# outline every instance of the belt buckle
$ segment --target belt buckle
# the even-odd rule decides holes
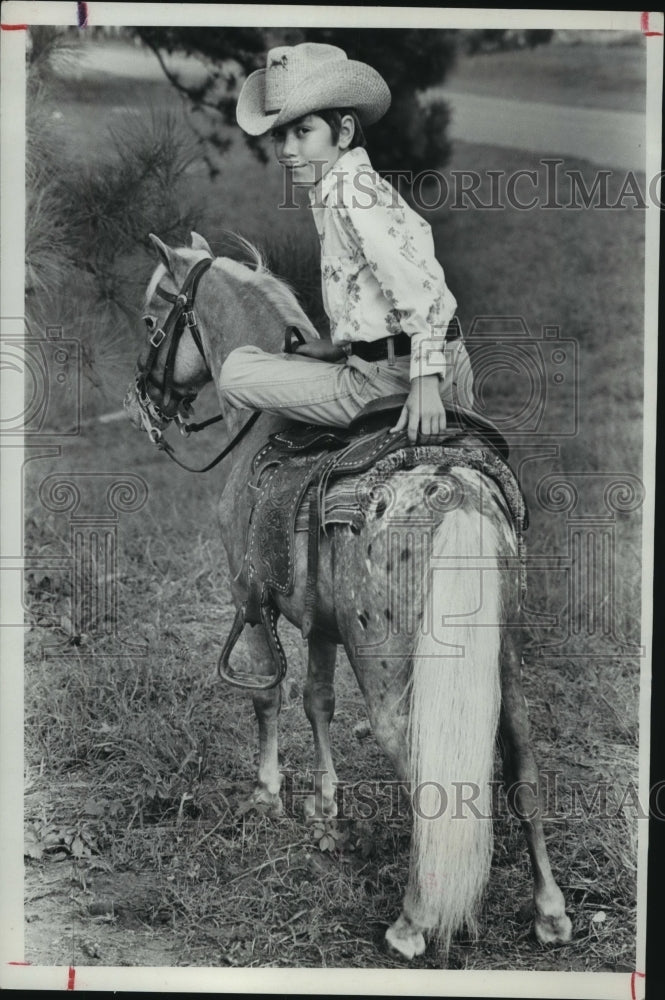
[[[451,343],[462,338],[462,333],[459,318],[456,316],[449,322],[444,340],[445,343]]]
[[[393,369],[395,366],[395,345],[394,336],[390,335],[387,339],[387,344],[386,344],[388,367]]]

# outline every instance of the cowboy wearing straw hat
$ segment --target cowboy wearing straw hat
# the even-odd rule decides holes
[[[221,370],[221,387],[230,404],[238,407],[267,410],[312,423],[347,426],[369,401],[402,392],[409,393],[395,430],[408,429],[409,439],[441,433],[446,427],[444,402],[471,410],[473,405],[471,364],[454,318],[456,303],[435,256],[431,228],[372,167],[364,145],[363,129],[379,120],[390,107],[390,90],[380,74],[364,63],[349,59],[339,47],[324,44],[306,43],[270,49],[266,67],[251,74],[244,83],[235,112],[240,127],[253,137],[271,133],[278,161],[294,185],[307,186],[313,218],[320,238],[323,303],[330,321],[331,339],[303,342],[290,353],[272,355],[252,346],[233,350]]]

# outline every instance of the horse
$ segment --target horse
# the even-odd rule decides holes
[[[447,954],[453,935],[463,928],[475,933],[492,857],[490,786],[495,742],[500,734],[504,781],[509,807],[522,823],[532,867],[534,896],[526,904],[538,942],[562,944],[571,938],[571,923],[548,859],[541,818],[538,779],[521,679],[523,634],[520,622],[521,585],[516,533],[495,486],[481,471],[453,463],[449,470],[454,502],[443,503],[428,524],[417,516],[437,483],[438,464],[432,461],[407,474],[397,472],[385,485],[390,495],[390,518],[386,514],[385,492],[368,510],[363,527],[336,526],[321,536],[317,575],[317,626],[309,633],[307,674],[303,692],[304,710],[313,731],[317,792],[305,800],[305,819],[335,822],[337,777],[328,733],[335,706],[334,674],[338,646],[344,647],[364,699],[372,733],[394,767],[398,777],[420,800],[413,810],[409,873],[401,910],[385,932],[386,945],[405,961],[421,955],[431,941]],[[144,311],[150,346],[143,350],[137,370],[148,373],[142,397],[131,384],[124,404],[131,422],[159,440],[163,426],[184,411],[203,386],[212,380],[231,434],[247,420],[247,413],[229,408],[219,388],[221,367],[233,348],[250,344],[274,352],[281,350],[285,329],[294,326],[309,338],[319,336],[288,285],[269,271],[257,250],[245,241],[251,261],[214,256],[204,238],[193,232],[189,247],[171,248],[151,234],[159,259],[145,294]],[[241,575],[248,522],[247,490],[253,457],[284,419],[264,412],[231,453],[217,512],[236,606],[242,600]],[[281,812],[278,736],[281,684],[252,691],[259,736],[259,764],[250,804],[275,816]],[[307,556],[306,532],[297,532],[293,592],[275,595],[279,613],[299,628],[304,614]],[[259,676],[271,674],[271,648],[262,624],[246,631],[254,669]],[[195,269],[198,294],[178,341],[166,315],[169,303],[185,302]],[[452,808],[455,789],[472,790],[464,818]],[[385,628],[391,606],[409,627]]]

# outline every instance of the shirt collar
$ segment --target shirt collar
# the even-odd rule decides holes
[[[343,153],[333,166],[309,192],[309,202],[312,207],[315,203],[319,205],[325,202],[330,194],[337,186],[339,182],[338,178],[340,174],[346,180],[359,172],[373,169],[367,152],[363,147],[357,147]]]

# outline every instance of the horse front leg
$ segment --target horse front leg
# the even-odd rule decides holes
[[[331,752],[329,728],[334,713],[335,703],[334,676],[337,651],[337,645],[326,638],[319,632],[314,631],[310,635],[308,646],[308,671],[303,693],[304,709],[311,726],[315,745],[315,793],[304,800],[304,812],[307,820],[332,819],[338,814],[335,793],[337,778]]]
[[[571,939],[572,925],[565,911],[565,899],[554,878],[548,856],[541,817],[542,804],[539,792],[539,775],[530,742],[527,706],[521,682],[521,651],[514,630],[505,629],[502,644],[502,702],[500,727],[504,766],[504,778],[509,808],[520,820],[526,838],[534,879],[533,914],[535,935],[542,944],[565,943]]]
[[[278,765],[278,721],[282,703],[282,689],[280,684],[272,688],[252,691],[252,699],[259,730],[259,759],[257,780],[253,791],[240,806],[241,813],[253,809],[271,816],[279,816],[283,811],[280,791],[283,778]],[[218,505],[218,514],[222,537],[228,560],[231,589],[237,609],[247,598],[241,578],[247,534],[247,523],[243,520],[247,513],[247,504],[243,501],[248,473],[241,466],[232,471]],[[258,676],[273,673],[274,663],[264,626],[257,624],[243,628],[243,638],[246,643],[252,672]]]
[[[243,812],[252,807],[273,817],[279,816],[284,811],[280,795],[282,776],[279,770],[278,757],[278,722],[282,699],[281,684],[273,688],[253,692],[252,698],[259,729],[259,759],[257,783],[249,798],[242,806]],[[263,625],[246,628],[245,633],[254,670],[257,674],[271,672],[273,668],[272,657]]]

